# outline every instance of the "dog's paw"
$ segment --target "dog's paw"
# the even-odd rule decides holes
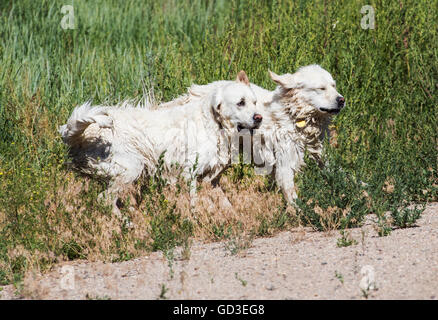
[[[226,196],[222,196],[224,197],[220,197],[219,201],[219,205],[220,209],[225,210],[229,210],[233,208],[232,204]]]

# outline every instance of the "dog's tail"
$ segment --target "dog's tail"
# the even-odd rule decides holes
[[[91,107],[91,102],[87,102],[82,105],[75,108],[72,114],[65,125],[60,126],[59,131],[65,143],[71,146],[73,146],[79,143],[83,140],[82,133],[86,130],[88,126],[94,123],[98,124],[100,128],[113,128],[113,123],[112,119],[108,114],[108,108],[100,106],[96,107]]]

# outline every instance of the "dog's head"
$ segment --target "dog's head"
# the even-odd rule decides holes
[[[240,71],[235,82],[229,83],[217,89],[212,98],[212,108],[218,122],[226,129],[231,130],[235,128],[239,131],[243,129],[256,129],[260,127],[262,120],[262,116],[257,112],[256,107],[257,100],[253,91],[250,87],[250,83],[246,74],[244,71]]]
[[[285,89],[293,92],[294,97],[300,101],[312,106],[316,108],[320,113],[329,115],[339,113],[345,105],[345,100],[343,96],[339,94],[336,88],[336,83],[329,72],[317,65],[310,65],[301,68],[293,74],[278,75],[270,71],[269,72],[271,79]]]

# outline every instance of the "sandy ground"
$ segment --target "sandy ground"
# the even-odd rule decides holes
[[[0,292],[0,299],[32,298],[37,299],[84,299],[88,298],[121,299],[156,299],[160,298],[177,299],[366,299],[438,299],[438,203],[429,204],[418,223],[417,227],[395,230],[388,237],[378,237],[370,221],[361,228],[351,230],[351,235],[358,243],[347,247],[337,247],[339,232],[323,233],[304,229],[282,232],[274,237],[255,239],[247,250],[233,255],[224,243],[203,244],[195,242],[191,248],[191,259],[180,259],[178,252],[171,264],[159,253],[125,262],[109,264],[79,261],[58,266],[49,273],[27,277],[21,295],[16,295],[16,289],[6,285]]]

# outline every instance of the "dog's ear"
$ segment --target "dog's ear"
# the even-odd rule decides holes
[[[246,73],[244,72],[246,71],[241,70],[238,74],[236,80],[238,82],[243,83],[249,86],[250,84],[249,80]]]
[[[287,89],[297,88],[298,87],[298,83],[295,81],[294,76],[290,74],[278,75],[270,70],[268,70],[270,78],[275,82],[281,86]]]
[[[216,113],[220,113],[220,111],[222,103],[222,93],[220,89],[212,96],[211,102],[211,106],[215,112]]]

